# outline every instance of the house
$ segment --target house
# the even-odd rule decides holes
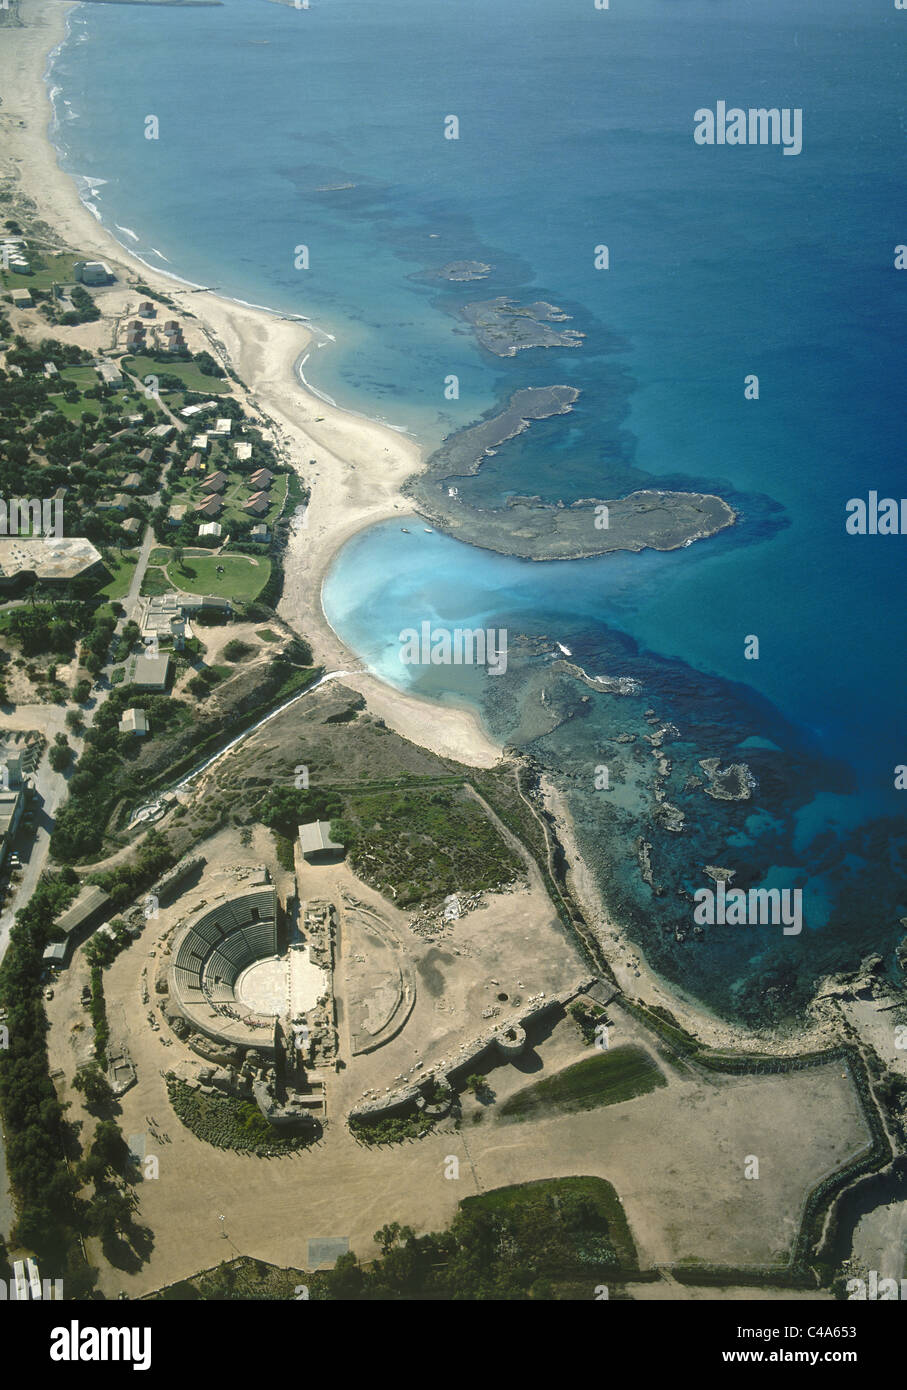
[[[141,450],[137,456],[138,461],[144,464],[148,464],[152,462],[153,456],[151,448],[147,447]]]
[[[34,304],[30,291],[24,288],[11,290],[11,295],[13,306],[19,309],[31,308]]]
[[[168,654],[161,654],[157,656],[141,655],[135,657],[131,681],[139,688],[160,693],[166,691],[169,674],[170,659]]]
[[[44,362],[44,376],[48,379],[52,379],[58,375],[58,371],[56,366],[52,361]]]
[[[228,418],[218,418],[215,425],[209,432],[219,436],[229,435],[232,428],[232,419]]]
[[[146,438],[153,438],[163,440],[167,439],[175,430],[177,426],[170,424],[160,424],[149,429],[146,433]]]
[[[138,312],[141,317],[152,318],[156,317],[156,312],[154,304],[150,301],[145,300],[139,304]]]
[[[274,477],[273,473],[264,466],[255,471],[250,477],[249,482],[255,491],[267,490],[273,481]]]
[[[260,492],[251,497],[243,506],[243,510],[252,515],[260,516],[266,513],[270,507],[270,500],[268,494]]]
[[[163,327],[165,331],[180,331],[180,323],[176,320],[172,319],[164,322]]]
[[[180,415],[185,418],[191,418],[196,415],[216,408],[216,403],[213,399],[208,401],[184,407],[180,411]]]
[[[191,454],[184,468],[184,473],[193,473],[199,471],[202,462],[200,453],[196,451]]]
[[[253,542],[260,543],[268,543],[270,536],[269,528],[263,523],[259,523],[251,528],[250,538]]]
[[[307,863],[324,863],[335,862],[344,856],[344,846],[330,839],[330,823],[318,821],[299,826],[298,830],[301,852]]]
[[[207,496],[207,499],[196,508],[196,514],[203,517],[207,520],[212,520],[217,518],[220,514],[223,508],[223,502],[221,498],[215,495]]]
[[[111,386],[117,386],[121,384],[123,380],[122,374],[115,362],[100,362],[96,367],[99,376],[104,384]]]
[[[122,485],[124,489],[135,490],[142,486],[142,476],[137,472],[130,472],[123,480]]]
[[[188,504],[177,504],[170,505],[167,517],[167,526],[177,527],[181,525],[188,511]]]
[[[68,936],[64,941],[51,943],[45,948],[42,958],[47,965],[60,969],[65,968],[68,963],[72,942]]]
[[[132,733],[142,737],[149,733],[149,723],[146,712],[142,709],[131,708],[124,711],[117,727],[121,733]]]
[[[76,280],[83,284],[93,286],[100,286],[109,284],[114,278],[109,266],[103,262],[77,261],[74,266],[74,275]]]
[[[128,350],[140,350],[144,348],[145,344],[144,333],[129,329],[126,334],[125,345]]]
[[[211,521],[204,523],[198,527],[198,537],[209,537],[219,539],[223,533],[223,529],[220,523]]]
[[[124,510],[133,503],[124,493],[116,493],[111,501],[111,506],[115,509],[120,510]]]
[[[236,442],[234,445],[235,454],[238,461],[244,462],[250,460],[252,456],[252,444],[248,442]]]
[[[201,485],[202,491],[207,493],[222,492],[228,480],[228,476],[219,469],[202,480]]]
[[[192,449],[204,452],[208,450],[208,438],[207,434],[201,434],[194,437],[192,441]]]
[[[142,523],[140,519],[136,517],[130,517],[125,519],[122,523],[121,529],[130,537],[138,535],[142,528]]]
[[[148,601],[141,622],[142,639],[156,638],[160,643],[172,640],[178,649],[185,634],[185,618],[205,610],[221,612],[228,616],[232,614],[232,605],[229,600],[214,596],[202,596],[170,593],[151,597]]]
[[[231,600],[218,596],[207,595],[199,597],[186,595],[183,600],[183,610],[189,613],[196,612],[216,612],[228,617],[232,616],[233,610]]]

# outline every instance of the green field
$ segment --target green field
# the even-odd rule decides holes
[[[497,1189],[463,1199],[459,1208],[465,1213],[485,1212],[495,1216],[507,1217],[525,1207],[548,1204],[561,1211],[568,1205],[576,1206],[579,1219],[573,1232],[574,1241],[581,1245],[585,1234],[599,1235],[605,1230],[617,1262],[623,1269],[632,1270],[638,1268],[638,1256],[622,1205],[614,1187],[603,1178],[583,1176],[541,1180]]]
[[[22,275],[9,271],[0,271],[0,281],[5,289],[35,288],[49,293],[54,282],[72,284],[75,278],[73,266],[83,257],[68,253],[56,255],[38,252],[31,244],[27,244],[25,255],[34,273],[29,275]],[[37,268],[38,264],[42,264],[44,268]]]
[[[171,361],[159,361],[144,355],[126,356],[122,361],[122,369],[137,377],[141,383],[148,375],[157,376],[165,374],[180,378],[187,390],[208,395],[212,397],[229,392],[231,384],[228,379],[204,375],[195,363],[177,360]],[[174,394],[165,390],[160,393],[165,396]]]
[[[100,385],[100,378],[96,370],[90,366],[68,366],[60,370],[59,375],[60,379],[75,385],[82,391]]]
[[[598,1054],[524,1088],[500,1104],[497,1111],[501,1117],[519,1120],[541,1118],[547,1113],[563,1113],[593,1109],[618,1103],[649,1092],[666,1084],[662,1073],[646,1052],[635,1046],[623,1045]]]
[[[122,599],[127,593],[135,573],[137,558],[137,551],[131,551],[122,556],[116,555],[114,563],[106,563],[105,567],[110,578],[98,592],[110,600]]]
[[[184,557],[182,566],[171,560],[163,572],[173,587],[190,593],[220,596],[241,602],[248,602],[255,599],[268,581],[271,571],[271,563],[266,557],[256,558],[232,554]],[[222,574],[217,573],[219,565],[226,571]]]

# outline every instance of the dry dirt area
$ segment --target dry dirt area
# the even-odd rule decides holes
[[[526,1181],[530,1164],[538,1177],[592,1174],[608,1178],[618,1190],[644,1266],[696,1261],[734,1266],[783,1263],[798,1226],[803,1198],[825,1173],[839,1168],[871,1141],[850,1076],[836,1064],[785,1074],[737,1077],[677,1071],[658,1057],[643,1031],[617,1014],[610,1030],[610,1046],[631,1042],[647,1048],[663,1072],[668,1086],[609,1108],[521,1123],[463,1124],[472,1159],[486,1188]],[[575,1026],[565,1019],[538,1049],[541,1075],[577,1059],[561,1051]],[[490,1080],[500,1101],[536,1077],[517,1076],[517,1067],[497,1069]],[[759,1178],[745,1178],[745,1163],[750,1155],[759,1158]]]
[[[204,665],[211,667],[221,665],[227,666],[229,672],[220,684],[213,688],[208,700],[216,704],[231,679],[252,669],[269,665],[277,651],[282,650],[289,638],[289,634],[283,634],[281,624],[272,624],[272,629],[280,632],[282,640],[278,642],[264,641],[255,634],[265,626],[260,622],[246,622],[232,621],[227,624],[210,626],[194,625],[191,634],[199,640],[204,648],[201,660]],[[191,664],[174,683],[172,694],[191,700],[196,698],[186,691],[187,684],[199,672]],[[251,650],[237,661],[224,658],[224,649],[231,641],[241,641]]]
[[[565,987],[585,972],[554,924],[550,905],[536,886],[487,898],[488,905],[447,926],[441,939],[429,944],[411,932],[407,918],[341,866],[301,868],[300,899],[354,897],[380,917],[416,987],[416,1001],[401,1031],[373,1053],[352,1057],[347,1024],[352,1002],[345,983],[350,954],[361,954],[361,924],[348,931],[342,909],[337,970],[341,1068],[326,1072],[328,1122],[321,1140],[308,1151],[270,1160],[216,1150],[196,1138],[174,1117],[162,1073],[192,1055],[163,1026],[153,1032],[142,997],[143,971],[152,987],[161,936],[207,892],[205,879],[164,911],[104,974],[113,1041],[126,1041],[138,1070],[138,1083],[121,1098],[121,1131],[160,1159],[160,1177],[140,1183],[140,1220],[155,1232],[150,1260],[133,1276],[109,1267],[92,1248],[105,1294],[137,1296],[241,1252],[283,1266],[309,1267],[309,1239],[343,1237],[362,1258],[374,1256],[373,1232],[394,1219],[423,1231],[448,1225],[461,1198],[475,1192],[543,1177],[588,1174],[611,1180],[623,1202],[643,1265],[698,1261],[755,1265],[784,1259],[796,1228],[803,1197],[822,1174],[843,1164],[869,1140],[855,1090],[837,1065],[765,1077],[704,1076],[666,1064],[638,1023],[613,1010],[610,1042],[644,1046],[665,1075],[666,1087],[608,1108],[519,1122],[497,1120],[494,1105],[521,1088],[591,1054],[568,1017],[530,1032],[530,1046],[515,1064],[502,1063],[488,1073],[496,1103],[482,1105],[468,1095],[459,1131],[450,1120],[419,1141],[371,1149],[356,1142],[345,1123],[346,1110],[364,1091],[394,1088],[419,1059],[446,1054],[507,1016],[482,1019],[484,1010]],[[51,1065],[66,1074],[60,1088],[76,1119],[84,1114],[70,1083],[75,1069],[91,1048],[90,1027],[78,995],[87,974],[80,951],[49,1005]],[[197,846],[212,870],[267,862],[283,896],[293,877],[274,863],[272,836],[259,827],[247,846],[233,829]],[[744,1178],[744,1160],[759,1157],[759,1179]],[[448,1178],[450,1156],[459,1159],[459,1178]],[[660,1283],[640,1295],[656,1298]]]

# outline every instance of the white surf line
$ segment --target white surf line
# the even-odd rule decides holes
[[[399,434],[406,435],[414,439],[417,437],[408,427],[394,424],[380,417],[375,417],[346,406],[341,406],[329,395],[313,385],[306,377],[302,369],[311,355],[309,351],[303,356],[297,359],[294,365],[295,373],[300,383],[307,391],[333,408],[351,417],[365,420],[371,423],[376,423]],[[316,348],[324,347],[326,343],[317,343]]]

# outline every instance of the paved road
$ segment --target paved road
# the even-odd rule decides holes
[[[118,626],[118,631],[125,621],[135,618],[140,605],[140,591],[151,552],[155,542],[153,529],[148,525],[143,539],[138,559],[128,593],[122,601],[126,616]]]

